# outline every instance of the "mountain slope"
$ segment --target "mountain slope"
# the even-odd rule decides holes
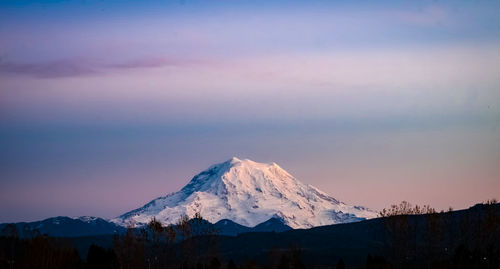
[[[142,207],[124,214],[112,221],[120,225],[144,225],[153,217],[166,224],[174,223],[184,214],[192,217],[197,211],[209,221],[214,223],[222,219],[228,219],[245,226],[252,227],[273,217],[281,219],[283,223],[293,228],[307,228],[316,226],[357,221],[368,218],[376,217],[376,213],[363,207],[350,206],[338,201],[312,186],[301,183],[275,163],[266,164],[254,162],[247,159],[243,160],[233,158],[225,162],[214,165],[197,175],[183,188],[179,191],[156,199]]]

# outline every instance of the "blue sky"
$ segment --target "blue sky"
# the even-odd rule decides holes
[[[276,162],[304,182],[314,185],[343,201],[379,209],[404,199],[441,208],[462,208],[499,195],[500,186],[500,75],[500,3],[493,1],[187,1],[1,1],[0,9],[0,221],[32,220],[58,215],[92,215],[112,217],[183,186],[196,173],[210,165],[236,156],[262,162]]]

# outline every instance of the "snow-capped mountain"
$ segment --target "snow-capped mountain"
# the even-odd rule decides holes
[[[124,214],[112,220],[115,224],[140,226],[147,223],[154,217],[165,224],[174,224],[184,214],[191,217],[197,212],[213,224],[222,219],[228,219],[245,226],[252,227],[273,218],[281,219],[283,223],[293,228],[307,228],[317,226],[358,221],[369,218],[377,217],[375,212],[363,207],[346,205],[314,187],[303,183],[299,181],[275,163],[258,163],[247,159],[241,160],[235,157],[225,162],[214,165],[197,175],[181,190],[156,199],[142,207]]]

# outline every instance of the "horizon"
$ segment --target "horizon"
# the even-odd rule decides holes
[[[375,3],[344,1],[241,1],[237,3],[221,1],[38,1],[0,1],[0,124],[0,223],[39,220],[57,216],[94,216],[109,219],[139,207],[156,198],[179,190],[201,171],[232,156],[265,163],[275,162],[299,181],[309,184],[350,205],[361,205],[378,211],[403,201],[444,209],[463,209],[500,196],[500,71],[500,2],[440,1],[403,2],[386,0]]]

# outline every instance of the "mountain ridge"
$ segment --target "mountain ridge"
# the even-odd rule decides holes
[[[37,234],[47,234],[56,237],[72,237],[96,235],[117,234],[124,232],[125,228],[110,222],[102,218],[85,216],[79,217],[75,217],[57,216],[38,221],[28,222],[6,223],[0,224],[0,232],[9,224],[14,225],[16,231],[20,237],[31,237]]]
[[[38,235],[46,235],[54,237],[66,237],[70,238],[86,236],[94,236],[118,234],[124,234],[127,228],[115,224],[103,218],[88,216],[77,217],[57,216],[38,221],[28,222],[4,223],[0,223],[0,236],[6,236],[10,233],[15,231],[20,238],[31,238]],[[276,220],[276,218],[272,218],[253,227],[244,226],[227,219],[220,220],[216,223],[205,222],[201,225],[193,219],[190,220],[191,225],[203,231],[213,229],[217,235],[228,236],[236,236],[240,234],[254,232],[281,232],[293,229],[286,225],[280,220]],[[174,229],[177,226],[173,225]]]

